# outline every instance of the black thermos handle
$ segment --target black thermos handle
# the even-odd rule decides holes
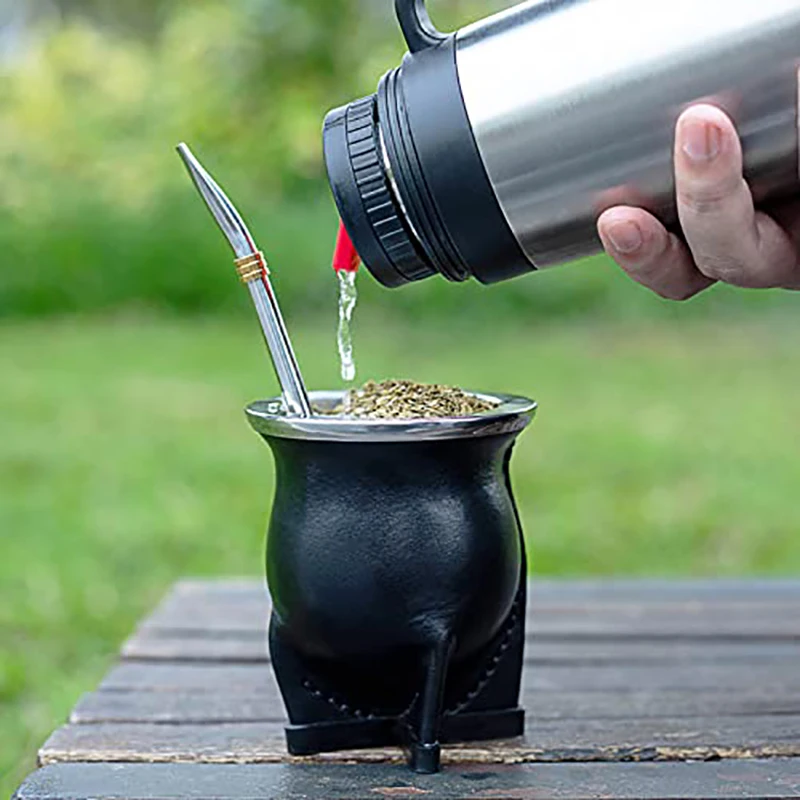
[[[395,0],[395,8],[398,19],[410,52],[415,53],[435,46],[448,39],[448,35],[436,29],[431,20],[425,4],[425,0]]]

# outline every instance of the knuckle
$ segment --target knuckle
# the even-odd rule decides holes
[[[729,192],[723,191],[721,187],[696,187],[698,188],[683,189],[680,194],[680,202],[686,209],[695,214],[700,215],[718,214],[724,207],[729,198]]]
[[[737,180],[734,184],[724,179],[723,181],[689,184],[681,187],[678,193],[679,201],[685,209],[697,215],[716,215],[725,211],[728,204],[739,189],[741,181]]]
[[[736,258],[728,255],[702,253],[695,256],[696,264],[700,272],[710,279],[726,283],[737,283],[741,280],[741,276],[748,271],[746,265]]]

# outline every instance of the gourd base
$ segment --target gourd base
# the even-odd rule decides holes
[[[423,699],[428,689],[428,672],[420,668],[421,679],[415,693],[405,709],[395,713],[385,713],[360,705],[361,699],[351,685],[342,691],[336,678],[348,665],[306,658],[293,647],[274,614],[270,626],[270,647],[272,662],[291,722],[286,728],[287,747],[292,756],[305,756],[338,751],[400,747],[406,751],[409,765],[416,773],[427,774],[439,772],[441,745],[514,738],[524,733],[524,710],[518,706],[525,636],[526,581],[523,574],[513,608],[494,640],[478,654],[461,663],[452,660],[446,663],[443,696],[435,707],[426,706]],[[382,671],[376,668],[374,679],[366,692],[373,701],[380,696],[382,684],[386,686],[385,704],[398,702],[392,691],[395,677],[384,663]]]

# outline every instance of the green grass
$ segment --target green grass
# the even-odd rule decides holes
[[[187,575],[260,574],[273,471],[268,450],[245,425],[241,409],[245,402],[274,392],[274,382],[251,319],[185,322],[146,317],[110,320],[6,323],[0,326],[0,742],[0,795],[6,796],[33,765],[35,749],[80,696],[100,679],[124,635],[176,578]],[[796,325],[786,322],[704,322],[681,317],[652,324],[509,325],[499,322],[443,328],[362,317],[358,318],[357,355],[362,377],[403,376],[528,394],[539,400],[542,412],[516,452],[513,473],[536,571],[549,574],[685,574],[796,573],[800,568],[800,506],[795,501],[800,478]],[[298,353],[311,386],[337,386],[332,330],[325,318],[315,327],[294,326]]]

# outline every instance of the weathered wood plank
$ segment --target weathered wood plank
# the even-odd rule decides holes
[[[558,800],[588,800],[613,797],[623,800],[741,800],[755,798],[786,800],[800,796],[800,762],[793,760],[680,764],[672,763],[630,764],[557,764],[492,766],[462,766],[434,776],[413,776],[400,767],[376,765],[363,766],[128,764],[67,764],[47,767],[31,775],[15,796],[16,800],[243,800],[307,800],[318,796],[333,800],[375,800],[379,798],[454,800],[523,800],[539,798]]]
[[[632,600],[640,604],[651,602],[714,600],[757,602],[779,600],[800,602],[800,579],[759,579],[652,579],[648,578],[636,579],[550,579],[532,575],[530,581],[530,594],[533,599],[564,601],[571,603],[587,601]],[[243,578],[239,579],[187,579],[176,582],[170,594],[187,594],[197,596],[237,596],[256,598],[267,591],[264,578]]]
[[[625,664],[686,662],[699,663],[729,662],[762,664],[782,660],[792,660],[800,663],[800,641],[707,640],[703,639],[683,640],[594,639],[577,641],[534,638],[527,642],[526,661],[536,664],[547,663],[555,664],[588,663],[594,664],[619,663]],[[216,635],[212,632],[200,633],[157,631],[146,629],[139,631],[122,646],[122,657],[129,660],[248,663],[269,663],[266,632]]]
[[[99,685],[102,690],[126,691],[143,689],[160,692],[198,692],[230,695],[242,693],[251,694],[263,691],[265,684],[274,678],[266,675],[264,667],[260,665],[185,664],[165,662],[156,664],[150,663],[123,663],[113,667]]]
[[[753,684],[767,685],[788,693],[800,691],[800,665],[787,660],[763,665],[730,664],[608,665],[601,669],[594,665],[529,665],[525,673],[525,682],[532,689],[543,691],[612,691],[677,689],[693,691],[716,690],[738,690]],[[160,692],[213,692],[227,694],[251,694],[260,692],[272,678],[262,664],[234,664],[148,663],[130,662],[115,666],[101,683],[102,690],[144,690]]]
[[[762,584],[745,582],[732,584],[724,581],[707,583],[681,582],[663,584],[639,581],[600,583],[591,590],[582,590],[583,583],[566,581],[547,585],[552,589],[543,589],[542,584],[534,581],[529,584],[529,602],[533,608],[586,608],[588,604],[624,610],[638,609],[683,608],[687,610],[731,606],[742,608],[767,606],[796,608],[800,603],[800,581],[767,583]],[[196,584],[190,592],[180,583],[166,594],[163,603],[186,603],[230,605],[235,604],[259,606],[270,601],[266,586],[254,582],[248,589],[245,583],[238,591],[230,591],[222,584],[210,581]],[[616,586],[617,591],[608,591]]]
[[[121,657],[130,660],[253,663],[267,664],[270,660],[265,630],[256,635],[240,634],[235,636],[191,635],[184,632],[179,632],[172,634],[144,629],[139,631],[126,641],[121,648]]]
[[[649,639],[682,639],[703,638],[726,639],[788,639],[800,641],[800,606],[777,606],[764,610],[738,610],[730,605],[705,613],[663,609],[626,613],[601,606],[569,609],[530,608],[528,612],[527,631],[529,638],[566,638],[625,637]],[[140,626],[140,630],[178,632],[230,632],[256,635],[267,628],[268,616],[265,607],[246,604],[201,604],[192,609],[188,606],[163,606]]]
[[[522,700],[534,727],[538,720],[655,718],[661,717],[706,719],[721,716],[766,716],[776,714],[800,714],[800,691],[789,693],[771,686],[755,684],[732,691],[643,690],[632,692],[555,692],[524,688]],[[265,680],[264,691],[254,694],[228,693],[129,691],[99,691],[84,696],[72,712],[69,721],[76,724],[131,723],[210,724],[233,722],[281,722],[285,720],[283,705],[275,681]]]
[[[447,748],[445,763],[502,763],[695,760],[742,758],[800,757],[800,715],[719,717],[710,720],[684,718],[580,720],[531,720],[524,741],[472,744]],[[282,724],[273,722],[202,725],[124,724],[67,725],[56,731],[39,751],[40,764],[67,762],[117,762],[274,763],[286,760]],[[403,760],[401,750],[388,749],[324,755],[305,760],[309,763],[332,762],[391,762]]]
[[[561,600],[555,603],[532,596],[528,608],[528,634],[536,638],[549,637],[566,638],[597,637],[680,638],[791,639],[800,641],[800,600],[776,600],[754,603],[742,599],[653,602],[647,603],[636,602]],[[229,594],[173,592],[141,626],[143,632],[166,631],[176,633],[219,632],[257,635],[266,628],[270,605],[263,587],[250,596],[240,592]]]
[[[223,694],[135,691],[100,691],[84,695],[70,714],[69,721],[74,724],[125,723],[211,724],[235,722],[282,722],[287,718],[276,687],[257,694]]]

